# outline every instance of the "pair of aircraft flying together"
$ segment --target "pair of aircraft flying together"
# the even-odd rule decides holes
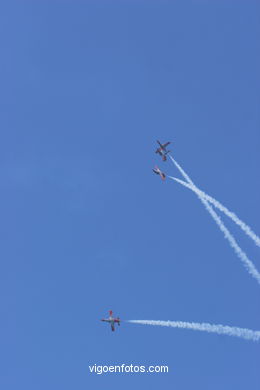
[[[167,159],[167,155],[170,151],[171,150],[167,150],[167,146],[171,143],[169,142],[164,143],[166,144],[161,144],[160,141],[157,140],[158,145],[159,143],[159,148],[157,148],[155,153],[157,153],[161,156],[163,161],[166,161]],[[156,165],[155,168],[153,170],[154,173],[160,175],[161,179],[164,180],[165,180],[166,176]]]

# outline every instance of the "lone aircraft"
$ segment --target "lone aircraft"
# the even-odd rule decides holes
[[[160,153],[158,154],[162,157],[163,161],[166,161],[167,159],[167,154],[171,151],[169,150],[167,151],[166,147],[171,143],[169,142],[164,143],[166,144],[161,144],[160,141],[157,140],[157,144],[158,143],[160,147],[156,149],[156,153]]]
[[[115,318],[113,317],[113,313],[111,309],[109,312],[109,318],[101,319],[101,321],[110,323],[111,325],[111,330],[114,331],[115,331],[115,328],[114,324],[117,323],[119,327],[120,323],[120,319],[119,317]]]
[[[158,175],[160,175],[161,179],[164,180],[165,180],[166,176],[156,165],[155,168],[153,170],[154,173]]]

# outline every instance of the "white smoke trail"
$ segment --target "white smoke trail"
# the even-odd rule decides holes
[[[252,262],[242,250],[237,243],[235,239],[226,227],[219,216],[216,213],[210,205],[207,200],[202,197],[199,193],[195,191],[198,197],[217,224],[222,232],[224,233],[224,237],[228,240],[229,243],[248,271],[257,281],[260,285],[260,274],[257,270]],[[198,189],[186,173],[176,161],[170,156],[172,161],[186,180],[194,189]]]
[[[186,180],[189,183],[193,186],[196,187],[195,185],[190,178],[182,168],[175,160],[170,154],[169,156],[170,158],[175,165],[182,175]]]
[[[211,203],[215,207],[221,211],[230,218],[254,241],[256,245],[260,247],[260,238],[254,233],[250,227],[241,220],[238,218],[236,214],[230,211],[223,205],[218,201],[201,190],[196,187],[189,184],[184,181],[174,177],[170,176],[168,176],[168,177],[193,191],[204,198],[206,200]]]
[[[166,321],[144,320],[128,320],[127,322],[145,325],[160,326],[187,329],[209,332],[210,333],[215,333],[220,335],[224,334],[225,335],[238,337],[243,338],[247,340],[258,341],[260,340],[260,331],[254,331],[246,328],[232,327],[228,326],[211,324],[207,323],[200,323],[177,321]]]

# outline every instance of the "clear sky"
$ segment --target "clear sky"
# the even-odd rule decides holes
[[[171,180],[162,181],[151,172],[156,163],[168,174],[181,177],[171,162],[162,163],[154,152],[156,139],[172,141],[172,153],[198,186],[233,210],[259,234],[260,92],[259,18],[260,2],[249,1],[2,1],[0,7],[1,75],[0,108],[1,273],[1,373],[0,386],[4,390],[109,389],[188,389],[257,390],[260,384],[259,357],[260,344],[235,338],[185,330],[143,326],[125,323],[112,334],[108,325],[99,321],[111,309],[123,319],[144,319],[207,322],[260,330],[259,305],[259,286],[249,275],[195,195]],[[169,365],[169,374],[116,374],[96,375],[89,372],[89,364]],[[224,221],[259,270],[259,248],[224,216]]]

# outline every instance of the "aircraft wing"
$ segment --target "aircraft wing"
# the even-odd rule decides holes
[[[166,179],[166,175],[162,172],[160,172],[160,176],[162,180],[165,180]]]
[[[164,149],[171,143],[169,142],[166,143],[162,145],[163,149]]]
[[[163,148],[163,146],[158,139],[157,142],[159,144],[160,148]]]

